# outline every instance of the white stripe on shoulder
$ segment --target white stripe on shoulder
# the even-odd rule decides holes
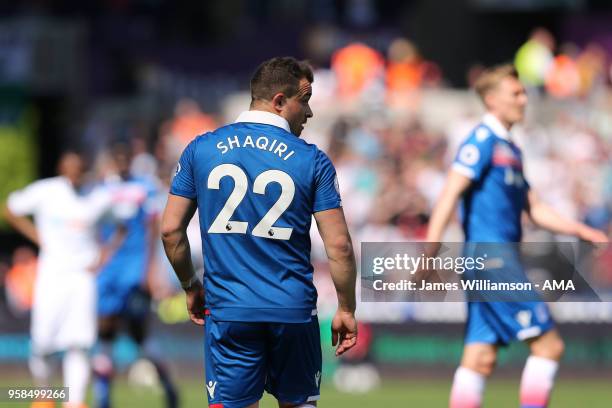
[[[474,179],[475,175],[475,171],[472,169],[457,162],[452,164],[452,170],[456,171],[456,172],[465,176],[471,179]]]
[[[480,126],[480,127],[476,129],[475,134],[476,139],[479,143],[485,140],[491,136],[491,131],[485,126]]]

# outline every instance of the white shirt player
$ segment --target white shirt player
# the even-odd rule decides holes
[[[35,182],[24,189],[13,193],[9,196],[7,204],[10,211],[16,215],[33,215],[40,242],[40,273],[45,274],[50,272],[63,274],[72,273],[84,273],[95,266],[98,261],[99,249],[96,240],[96,233],[95,226],[103,215],[111,208],[111,194],[108,190],[100,188],[96,189],[86,196],[80,196],[75,190],[67,178],[60,176]]]
[[[38,273],[35,285],[31,329],[33,351],[44,354],[75,347],[88,348],[92,346],[96,335],[96,294],[94,269],[99,259],[99,247],[96,241],[96,224],[111,208],[113,203],[111,190],[99,188],[84,196],[80,196],[66,177],[59,176],[35,182],[25,188],[10,195],[7,202],[8,209],[17,216],[33,215],[39,238],[40,249]]]

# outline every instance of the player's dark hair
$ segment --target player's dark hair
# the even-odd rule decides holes
[[[492,90],[506,77],[512,77],[518,79],[519,77],[517,70],[512,64],[505,64],[501,65],[498,65],[484,70],[478,77],[474,85],[475,90],[483,101],[484,101],[486,95]]]
[[[90,161],[88,156],[83,149],[77,146],[70,146],[62,149],[57,159],[56,163],[56,167],[59,167],[64,159],[71,155],[77,156],[82,162],[85,169]]]
[[[71,155],[75,155],[81,157],[82,159],[85,155],[84,151],[82,149],[72,146],[61,149],[59,156],[58,154],[58,159],[60,159],[64,156]]]
[[[300,80],[304,78],[313,83],[313,72],[311,66],[305,61],[299,61],[292,57],[276,57],[262,63],[255,71],[251,79],[250,83],[252,103],[258,100],[271,100],[276,93],[283,93],[288,97],[292,97],[298,92]]]

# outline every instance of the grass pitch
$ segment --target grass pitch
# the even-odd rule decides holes
[[[448,406],[448,396],[450,388],[450,379],[416,379],[397,380],[383,379],[383,385],[375,391],[362,394],[349,394],[338,392],[329,384],[323,383],[319,408],[396,408],[416,407],[431,408],[444,408]],[[604,379],[583,378],[575,379],[562,379],[557,381],[549,408],[610,408],[612,404],[612,381],[609,377]],[[160,388],[129,385],[125,376],[119,376],[114,383],[112,400],[114,408],[165,408],[163,395]],[[484,408],[515,408],[519,406],[518,399],[519,378],[510,380],[506,379],[494,379],[488,382],[484,404]],[[185,379],[178,381],[181,399],[181,408],[207,408],[207,404],[203,380]],[[25,375],[16,377],[1,375],[0,380],[0,387],[17,386],[31,386],[31,380]],[[260,408],[277,408],[276,402],[270,395],[266,394],[260,403]],[[0,400],[0,407],[28,407],[29,403],[14,403]],[[88,400],[89,408],[94,408],[90,393]]]
[[[408,380],[404,381],[386,380],[379,389],[365,394],[347,394],[338,392],[330,385],[324,385],[318,407],[327,408],[427,407],[447,407],[450,381],[446,380]],[[612,383],[609,379],[603,380],[582,379],[576,380],[558,380],[549,408],[610,408],[612,404]],[[115,408],[145,408],[163,408],[163,397],[160,390],[152,392],[150,388],[131,387],[123,382],[117,382],[114,392],[113,400]],[[488,383],[484,406],[498,408],[518,408],[518,389],[519,385],[518,380],[493,380]],[[203,382],[190,381],[180,383],[182,408],[207,407]],[[277,407],[274,399],[266,393],[259,407],[266,408]]]

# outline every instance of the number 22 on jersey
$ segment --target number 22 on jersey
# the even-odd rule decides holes
[[[273,181],[281,185],[281,194],[275,203],[253,229],[252,235],[264,238],[286,240],[290,239],[293,228],[283,227],[274,227],[273,224],[277,221],[290,205],[295,193],[295,185],[291,177],[285,172],[278,170],[267,170],[258,175],[254,181],[253,192],[257,194],[265,195],[266,186]],[[234,212],[247,193],[248,187],[248,181],[245,172],[238,166],[231,164],[222,164],[214,168],[209,175],[207,185],[209,189],[219,189],[221,178],[228,176],[234,180],[234,187],[225,204],[208,229],[208,233],[233,234],[246,234],[248,222],[230,220]]]

